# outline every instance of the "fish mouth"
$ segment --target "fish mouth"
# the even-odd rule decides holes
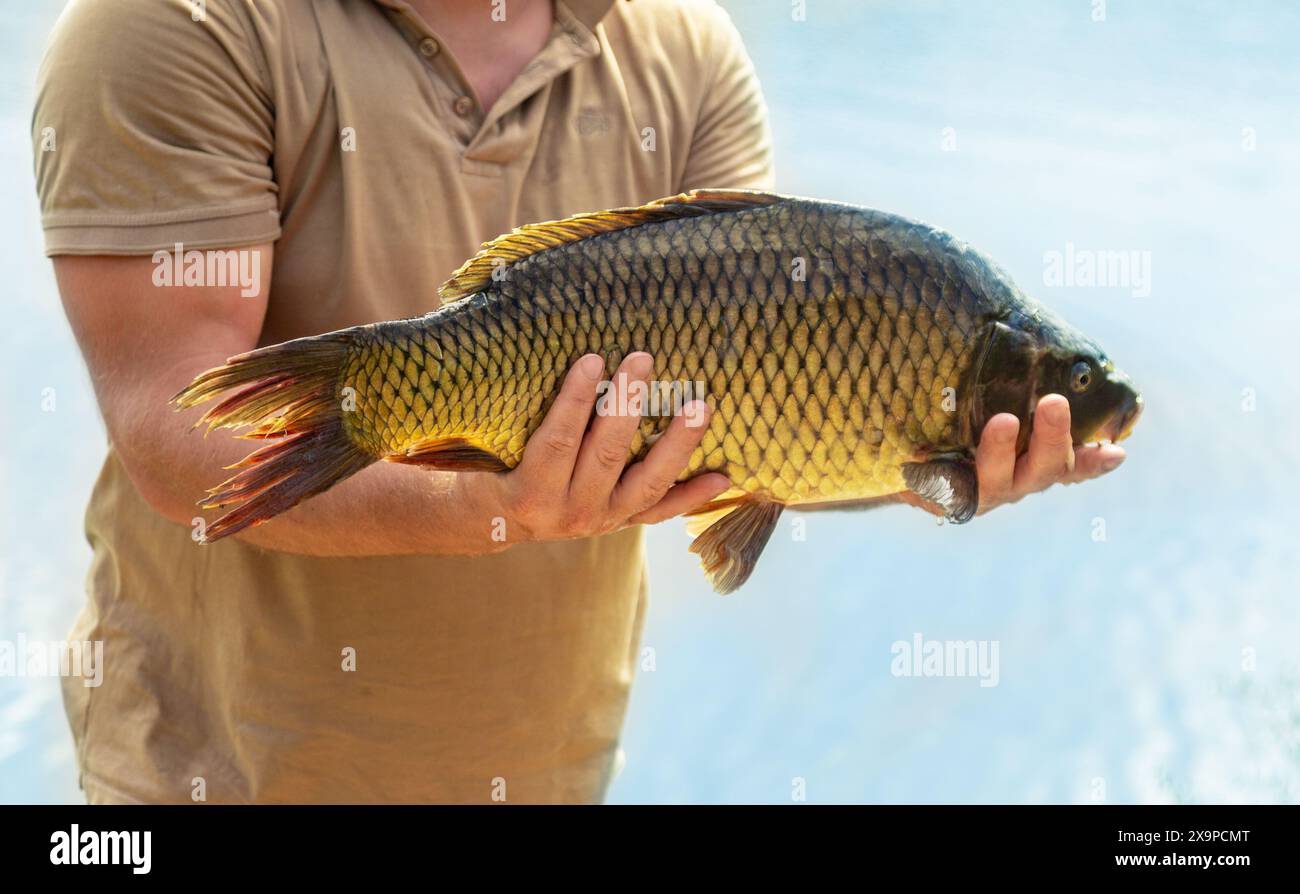
[[[1119,443],[1130,435],[1144,409],[1144,402],[1142,396],[1133,394],[1107,420],[1090,441],[1109,441],[1113,443]]]

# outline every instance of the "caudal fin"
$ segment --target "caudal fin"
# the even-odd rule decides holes
[[[262,523],[372,464],[377,458],[354,443],[344,428],[339,379],[352,337],[347,331],[257,349],[231,358],[226,364],[203,373],[171,400],[181,410],[221,396],[225,399],[205,412],[195,427],[206,424],[208,430],[254,426],[240,437],[273,441],[228,468],[238,472],[213,490],[199,505],[206,509],[235,507],[206,528],[204,540],[210,542]]]

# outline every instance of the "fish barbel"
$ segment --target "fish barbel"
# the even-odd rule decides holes
[[[381,459],[461,472],[509,470],[518,463],[572,363],[587,352],[604,356],[610,375],[625,355],[641,350],[653,356],[656,396],[706,400],[714,414],[681,479],[711,470],[727,474],[734,488],[695,512],[693,547],[717,590],[729,593],[747,580],[783,509],[872,504],[909,490],[941,506],[947,519],[964,524],[980,503],[973,454],[984,424],[994,413],[1011,412],[1022,420],[1018,450],[1025,450],[1038,397],[1061,392],[1070,402],[1074,442],[1127,437],[1142,408],[1136,388],[1098,346],[1023,294],[988,258],[943,231],[890,213],[829,202],[739,190],[699,190],[649,203],[518,228],[486,245],[439,290],[445,304],[423,317],[367,325],[252,350],[202,374],[173,400],[182,409],[222,395],[199,421],[211,428],[253,426],[244,436],[268,440],[200,505],[230,510],[206,529],[212,541],[271,518]],[[641,459],[671,419],[667,412],[643,415],[628,460]]]

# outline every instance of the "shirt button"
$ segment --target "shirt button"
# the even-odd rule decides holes
[[[455,100],[453,104],[453,110],[458,116],[463,117],[467,116],[472,111],[474,103],[471,97],[463,95]]]
[[[432,57],[438,54],[440,47],[437,41],[431,38],[425,38],[419,44],[419,51],[426,57]]]

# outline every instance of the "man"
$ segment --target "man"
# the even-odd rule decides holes
[[[382,463],[268,524],[211,546],[198,546],[195,501],[247,447],[224,437],[201,439],[166,401],[197,373],[256,345],[431,310],[437,285],[483,241],[522,223],[642,201],[696,187],[770,187],[773,173],[765,111],[752,67],[728,18],[710,2],[444,2],[440,0],[228,0],[75,0],[58,25],[43,67],[34,124],[43,224],[66,309],[91,373],[111,445],[86,518],[95,560],[75,638],[106,641],[103,685],[64,688],[85,790],[90,801],[599,801],[609,783],[646,601],[640,524],[679,515],[728,486],[719,474],[671,485],[705,428],[677,425],[644,462],[625,469],[628,427],[602,417],[586,431],[599,377],[576,365],[518,469],[500,476],[439,474]],[[1123,457],[1119,450],[1071,453],[1065,400],[1047,401],[1029,455],[1016,465],[1014,417],[992,420],[979,454],[984,509],[1058,481],[1085,478]],[[246,280],[170,278],[187,251],[237,260]],[[647,355],[632,354],[621,367],[633,382],[650,374]],[[528,536],[500,543],[490,535],[497,516]]]

